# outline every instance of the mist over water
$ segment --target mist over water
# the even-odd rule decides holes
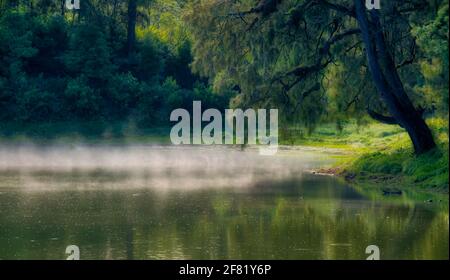
[[[330,161],[330,157],[325,155],[305,150],[280,150],[278,156],[262,156],[258,154],[257,148],[249,148],[242,151],[238,148],[225,146],[186,146],[134,145],[127,146],[113,145],[69,145],[47,146],[21,145],[20,146],[0,147],[0,172],[20,177],[24,183],[19,187],[26,188],[60,188],[64,185],[59,180],[56,185],[51,183],[61,176],[77,175],[78,179],[85,179],[91,181],[88,187],[93,187],[92,180],[110,181],[109,188],[116,186],[118,181],[118,187],[132,187],[193,189],[207,187],[249,187],[266,180],[281,180],[295,176],[300,176],[304,172]]]
[[[366,246],[376,245],[381,249],[381,259],[448,259],[448,201],[431,204],[423,202],[426,198],[407,192],[402,196],[383,197],[379,190],[350,186],[336,177],[312,175],[308,170],[333,164],[333,150],[293,149],[281,146],[276,156],[260,156],[257,148],[218,146],[107,145],[0,145],[0,259],[66,259],[65,248],[74,244],[80,247],[82,259],[366,259]]]

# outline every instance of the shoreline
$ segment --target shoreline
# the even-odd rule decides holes
[[[343,167],[334,166],[330,168],[321,168],[311,171],[312,174],[322,176],[331,176],[339,178],[343,180],[350,185],[355,186],[362,186],[374,190],[378,190],[382,194],[386,196],[400,196],[409,191],[419,192],[425,194],[429,194],[443,196],[449,197],[449,192],[448,185],[446,189],[439,189],[428,187],[424,187],[417,183],[411,182],[411,178],[405,175],[398,175],[396,176],[388,174],[384,174],[363,172],[362,174],[358,174],[348,171]]]
[[[448,138],[447,130],[443,128],[437,129],[436,139],[440,139],[439,149],[431,155],[416,156],[412,154],[409,140],[401,129],[377,125],[372,125],[360,131],[350,126],[343,134],[331,133],[332,129],[328,127],[319,127],[317,133],[310,136],[302,137],[291,135],[280,135],[280,143],[277,148],[284,153],[291,151],[296,152],[301,151],[316,152],[334,159],[333,163],[328,166],[312,170],[312,174],[337,176],[352,184],[365,185],[371,185],[374,189],[394,185],[398,188],[416,190],[424,192],[448,195],[449,191],[448,180],[448,155],[446,163],[445,154],[448,150]],[[69,129],[65,131],[48,129],[40,130],[38,126],[35,130],[21,130],[9,133],[0,133],[0,146],[30,145],[34,146],[47,145],[171,145],[168,128],[162,127],[136,131],[119,129],[120,132],[114,133],[114,129],[106,130],[101,133],[78,133],[74,130]],[[235,148],[252,150],[256,147],[244,145],[231,145]]]

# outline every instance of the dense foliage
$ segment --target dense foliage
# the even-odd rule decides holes
[[[353,118],[363,123],[366,115],[390,124],[399,124],[408,131],[418,153],[434,147],[428,128],[422,118],[432,116],[448,117],[448,1],[382,1],[382,10],[367,11],[362,0],[331,1],[321,0],[262,0],[224,1],[198,0],[193,4],[187,18],[193,36],[194,68],[199,74],[213,78],[216,90],[238,88],[239,93],[233,100],[234,104],[241,106],[275,106],[280,109],[284,118],[313,128],[318,122],[335,122],[341,130],[343,123]]]
[[[127,28],[130,20],[127,16],[128,1],[81,1],[82,9],[70,11],[61,6],[65,1],[34,0],[30,1],[0,1],[0,122],[13,122],[86,121],[99,120],[108,122],[115,121],[132,121],[141,126],[167,125],[170,111],[178,107],[191,108],[193,100],[202,100],[206,106],[222,108],[228,104],[228,97],[215,95],[205,81],[191,73],[189,64],[192,60],[189,37],[180,20],[182,4],[175,1],[138,1],[135,32],[136,42],[131,53],[127,48]]]

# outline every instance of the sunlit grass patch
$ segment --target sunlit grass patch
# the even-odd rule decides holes
[[[363,126],[359,126],[354,123],[349,123],[339,130],[332,124],[320,125],[311,134],[299,133],[299,129],[288,131],[281,131],[280,135],[281,143],[300,145],[307,145],[319,147],[338,148],[346,151],[345,155],[337,161],[334,170],[338,170],[344,176],[360,182],[369,181],[384,185],[388,182],[408,186],[415,186],[421,189],[434,190],[441,192],[448,192],[448,177],[449,173],[448,156],[448,120],[441,118],[435,118],[426,120],[434,134],[438,147],[432,151],[419,156],[414,155],[412,144],[405,130],[399,126],[374,123],[369,123]]]
[[[428,122],[435,135],[438,147],[427,153],[420,155],[414,155],[412,145],[405,132],[400,133],[396,136],[384,134],[371,140],[369,145],[365,147],[365,152],[355,157],[351,158],[344,164],[343,173],[347,174],[351,173],[354,177],[363,174],[372,174],[368,177],[375,180],[386,175],[394,176],[394,179],[399,181],[402,176],[402,184],[430,190],[431,189],[448,192],[449,180],[448,143],[448,123],[442,119],[433,119]],[[359,176],[359,178],[367,179],[367,176]],[[389,136],[379,137],[383,135]]]

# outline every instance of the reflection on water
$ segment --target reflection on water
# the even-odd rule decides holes
[[[300,150],[281,150],[276,157],[260,157],[256,150],[244,151],[222,147],[97,146],[57,147],[10,146],[0,148],[0,259],[65,259],[65,247],[72,244],[80,246],[82,259],[366,259],[365,248],[372,244],[380,246],[382,259],[448,259],[448,200],[437,205],[411,201],[404,196],[373,200],[366,194],[345,184],[336,178],[309,174],[306,170],[329,163],[330,159],[321,152]]]

